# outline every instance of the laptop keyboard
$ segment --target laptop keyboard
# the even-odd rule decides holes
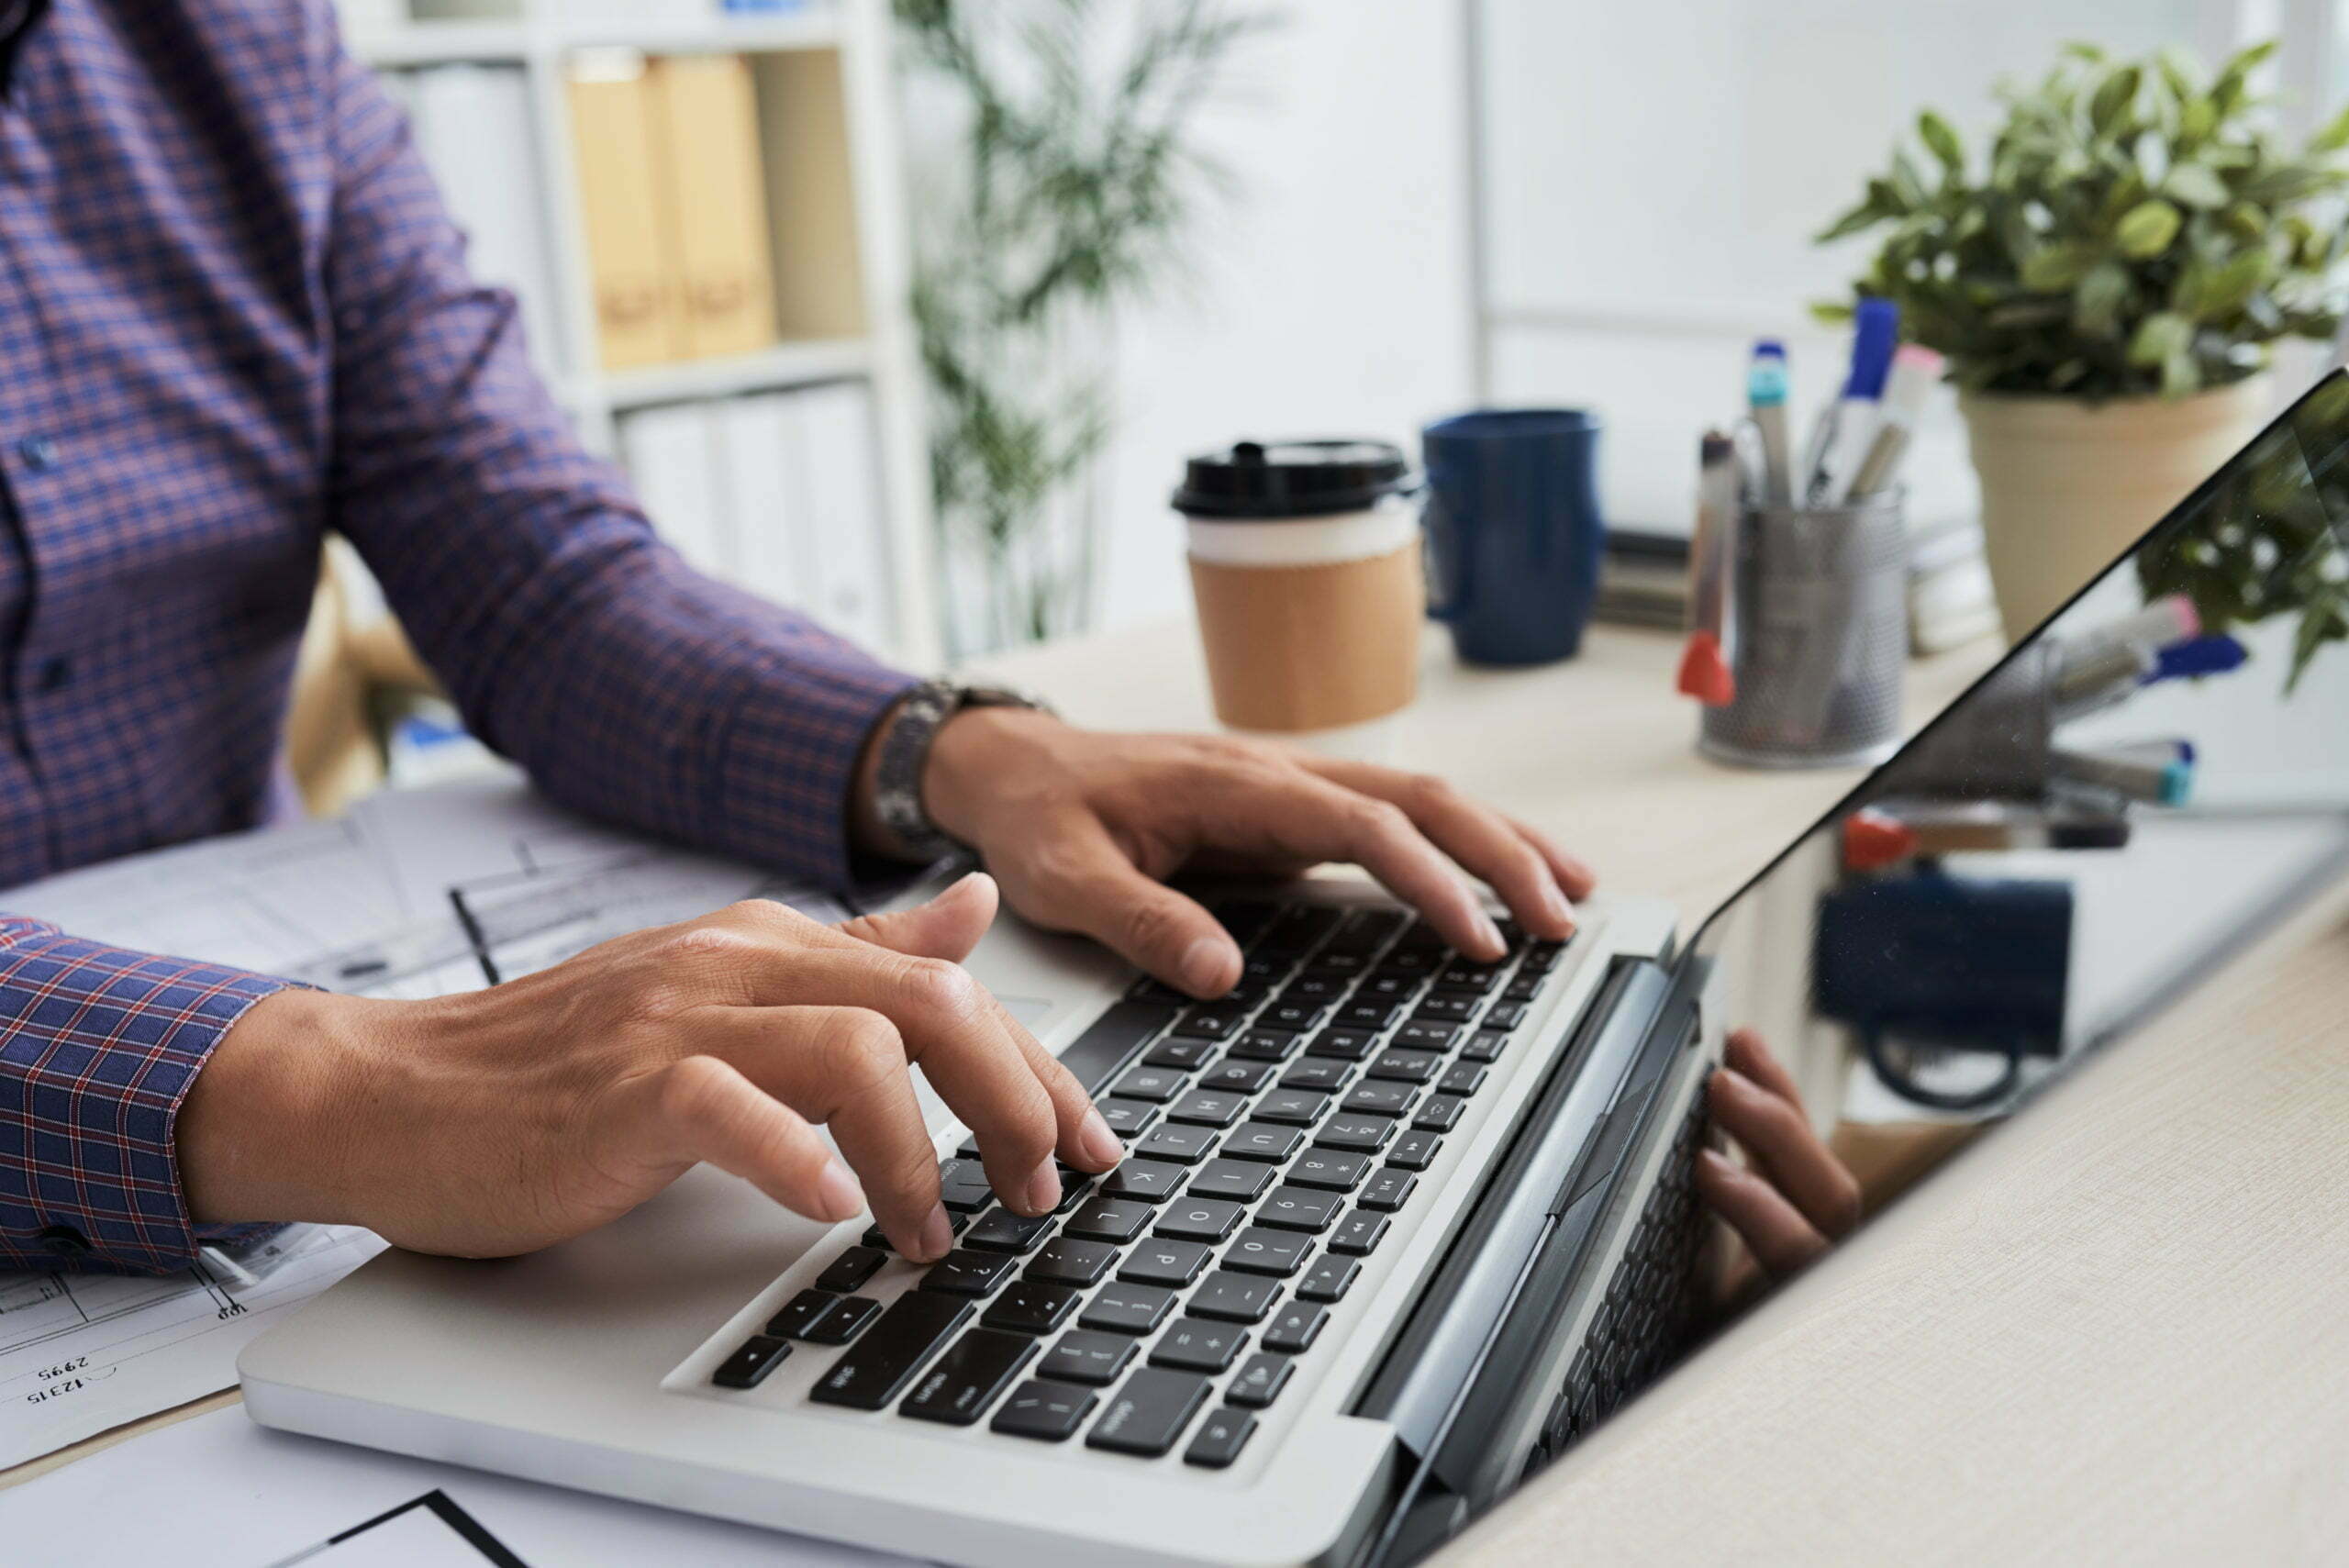
[[[715,1370],[719,1388],[753,1388],[795,1353],[829,1356],[807,1397],[820,1404],[989,1429],[1005,1436],[1153,1459],[1182,1447],[1187,1463],[1215,1469],[1233,1462],[1356,1280],[1558,964],[1564,944],[1529,941],[1507,921],[1508,957],[1487,965],[1453,952],[1430,928],[1400,910],[1247,899],[1216,910],[1247,953],[1243,978],[1231,995],[1204,1004],[1145,978],[1063,1054],[1130,1152],[1104,1178],[1063,1167],[1063,1200],[1054,1214],[1030,1219],[996,1205],[969,1140],[940,1172],[957,1247],[887,1306],[859,1293],[896,1260],[877,1227],[868,1230]]]

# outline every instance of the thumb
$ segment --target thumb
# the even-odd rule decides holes
[[[994,879],[983,872],[972,872],[926,903],[897,912],[859,917],[841,923],[837,929],[849,935],[903,954],[959,962],[967,956],[990,927],[999,906],[999,892]]]

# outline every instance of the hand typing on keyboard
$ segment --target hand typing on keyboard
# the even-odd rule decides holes
[[[419,1003],[286,990],[258,1002],[222,1040],[182,1107],[177,1137],[190,1209],[199,1222],[310,1220],[360,1223],[417,1251],[485,1256],[528,1251],[617,1218],[705,1161],[749,1180],[781,1205],[820,1220],[839,1221],[870,1205],[887,1238],[907,1257],[935,1260],[953,1244],[934,1152],[909,1077],[913,1061],[984,1145],[984,1175],[1007,1208],[1030,1217],[1052,1212],[1063,1195],[1054,1156],[1083,1172],[1108,1170],[1122,1150],[1076,1081],[959,965],[996,912],[994,883],[974,874],[920,908],[829,927],[764,900],[615,940],[557,966],[484,991]],[[846,1167],[814,1129],[829,1125]]]
[[[1325,759],[1230,737],[1130,735],[1086,731],[1030,709],[967,708],[941,729],[923,774],[923,801],[940,828],[978,851],[1016,910],[1041,926],[1092,936],[1165,982],[1201,998],[1223,995],[1241,976],[1241,949],[1203,907],[1162,884],[1179,872],[1290,876],[1324,861],[1359,863],[1419,912],[1454,949],[1486,962],[1500,958],[1505,945],[1467,879],[1482,879],[1535,939],[1562,941],[1575,929],[1570,901],[1589,895],[1593,873],[1536,829],[1463,795],[1434,777]]]

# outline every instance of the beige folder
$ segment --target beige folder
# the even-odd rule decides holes
[[[662,183],[650,68],[627,69],[598,57],[592,70],[574,71],[568,87],[583,216],[587,239],[600,354],[603,366],[614,369],[674,361],[685,353],[682,291],[672,252],[672,226]]]
[[[767,242],[768,217],[754,81],[750,63],[739,56],[716,54],[662,58],[651,72],[661,163],[682,283],[684,341],[687,354],[696,357],[748,352],[772,344],[776,339],[774,291]]]

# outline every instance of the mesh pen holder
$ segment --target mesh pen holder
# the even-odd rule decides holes
[[[1903,493],[1895,488],[1841,506],[1801,507],[1742,504],[1733,533],[1728,589],[1735,631],[1725,649],[1735,688],[1730,702],[1702,709],[1698,749],[1709,757],[1738,765],[1788,768],[1873,765],[1894,753],[1901,738],[1901,699],[1908,646],[1907,564]]]

